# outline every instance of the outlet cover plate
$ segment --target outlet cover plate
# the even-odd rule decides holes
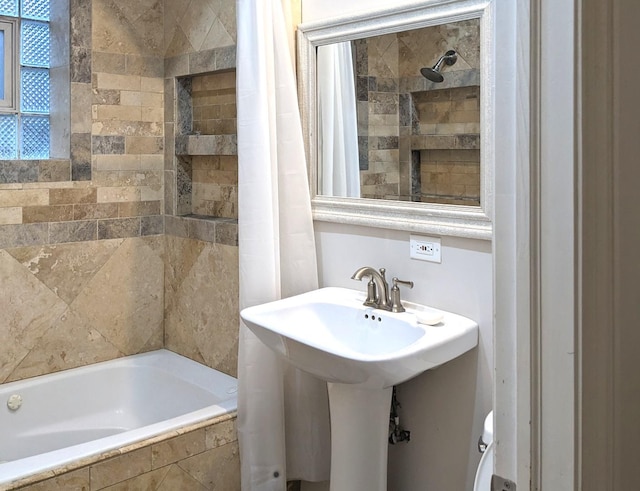
[[[441,239],[434,237],[410,234],[410,258],[430,262],[441,263]]]

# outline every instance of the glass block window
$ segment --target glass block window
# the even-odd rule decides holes
[[[50,135],[49,113],[50,109],[50,60],[51,38],[49,21],[50,17],[50,0],[0,0],[0,21],[12,22],[16,25],[15,46],[10,58],[18,62],[14,70],[15,80],[11,86],[16,103],[9,107],[0,107],[0,159],[45,159],[49,157]],[[8,39],[5,32],[4,40]],[[8,92],[5,84],[4,91]]]

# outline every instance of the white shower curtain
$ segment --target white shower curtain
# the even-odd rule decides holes
[[[318,47],[317,51],[318,95],[318,111],[319,115],[318,142],[320,173],[319,194],[344,197],[360,197],[360,186],[356,100],[351,43],[347,41]]]
[[[285,15],[280,0],[238,0],[237,9],[238,32],[237,55],[237,121],[238,133],[240,308],[247,307],[314,289],[318,286],[315,247],[302,134]],[[283,491],[287,478],[313,481],[328,480],[330,463],[330,432],[326,383],[290,367],[280,360],[241,323],[238,371],[239,384],[238,403],[238,428],[243,491]]]

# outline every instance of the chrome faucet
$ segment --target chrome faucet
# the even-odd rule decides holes
[[[352,275],[352,279],[361,281],[363,277],[367,276],[371,279],[368,284],[368,296],[364,303],[364,305],[390,311],[391,309],[389,290],[389,286],[384,275],[386,270],[382,268],[378,271],[371,267],[361,267]]]

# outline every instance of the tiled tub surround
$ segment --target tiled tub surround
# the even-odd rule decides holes
[[[236,393],[238,380],[166,350],[152,352],[13,383],[0,387],[0,395],[4,401],[12,394],[22,396],[22,404],[13,411],[7,411],[0,416],[7,438],[0,443],[0,456],[9,462],[0,464],[0,486],[14,486],[53,475],[78,467],[80,462],[94,461],[119,449],[139,445],[144,441],[164,439],[183,432],[185,428],[234,414],[237,406]],[[127,472],[107,477],[112,482],[122,481]],[[104,480],[94,479],[93,488],[105,487]],[[161,458],[155,467],[167,465],[166,455]],[[50,410],[43,412],[41,408],[48,405]]]
[[[237,221],[230,219],[204,219],[188,217],[167,217],[166,222],[164,343],[165,347],[220,371],[236,376],[237,370],[239,310],[239,280],[237,234]]]
[[[379,36],[354,42],[356,73],[358,129],[362,196],[369,198],[382,198],[421,201],[424,190],[415,184],[421,176],[421,171],[411,168],[421,163],[412,150],[439,148],[414,145],[416,139],[428,135],[433,128],[427,124],[422,124],[414,96],[435,90],[478,85],[479,73],[479,20],[469,20],[450,24]],[[454,65],[446,68],[445,81],[440,84],[430,82],[420,74],[419,69],[425,66],[432,66],[441,54],[448,49],[455,49],[458,53],[458,62]],[[441,124],[437,130],[454,132],[451,136],[470,132],[470,127],[446,127]],[[439,197],[430,196],[429,201],[439,201]]]
[[[141,2],[126,0],[70,0],[71,27],[70,78],[70,160],[0,161],[0,283],[4,292],[0,299],[4,322],[0,322],[0,381],[12,381],[166,347],[230,374],[235,374],[237,359],[237,222],[232,219],[205,219],[175,216],[176,179],[174,127],[174,77],[228,70],[235,68],[235,2],[154,0]],[[238,458],[234,442],[218,452],[196,443],[197,451],[188,450],[193,459],[162,467],[146,461],[152,450],[129,453],[125,459],[114,458],[120,451],[108,455],[116,466],[142,455],[141,477],[108,489],[236,489],[207,480],[208,471],[236,480],[240,471],[228,462]],[[90,489],[87,479],[100,469],[92,465],[32,489],[77,489]],[[176,439],[176,451],[182,451],[181,439]],[[201,323],[202,308],[208,321]],[[120,472],[114,466],[107,473]]]
[[[236,417],[234,413],[198,423],[163,435],[83,460],[40,476],[34,476],[30,483],[1,489],[17,489],[32,491],[129,491],[133,490],[156,491],[240,491],[240,467],[236,431]]]

